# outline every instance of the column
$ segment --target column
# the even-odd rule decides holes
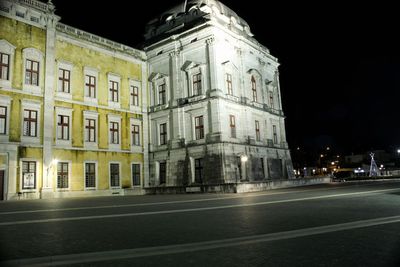
[[[57,167],[55,161],[53,161],[52,149],[53,141],[54,117],[54,97],[55,91],[53,87],[55,79],[55,53],[56,31],[56,25],[59,19],[60,18],[54,15],[54,7],[50,1],[49,7],[49,11],[47,15],[46,45],[45,64],[45,78],[44,101],[44,114],[43,125],[44,129],[43,134],[43,171],[41,197],[44,198],[53,197],[53,179],[56,175],[56,171]]]

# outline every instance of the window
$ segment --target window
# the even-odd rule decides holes
[[[7,107],[5,106],[0,106],[0,134],[4,134],[3,135],[7,134]]]
[[[166,104],[166,85],[165,83],[160,85],[159,84],[158,90],[159,88],[159,105],[163,105]]]
[[[110,122],[110,144],[119,144],[119,123],[117,122]]]
[[[58,115],[57,120],[57,139],[62,140],[69,140],[69,126],[70,128],[69,116],[62,115]]]
[[[119,102],[119,83],[115,81],[109,81],[110,89],[110,101],[115,102]]]
[[[135,106],[139,106],[139,88],[136,86],[131,86],[131,90],[130,94],[131,98],[130,101],[131,99],[131,105]]]
[[[26,61],[25,80],[25,84],[37,86],[39,86],[39,62],[27,59]]]
[[[203,116],[198,116],[200,117],[195,117],[195,138],[196,140],[203,139],[204,137],[204,131]]]
[[[202,93],[202,89],[201,80],[202,76],[201,73],[200,73],[193,75],[193,95],[196,96],[201,95]]]
[[[230,120],[230,124],[231,134],[231,138],[236,138],[236,127],[235,116],[233,115],[231,115],[229,116]]]
[[[198,183],[202,184],[203,182],[203,159],[201,158],[199,159],[195,159],[195,183]]]
[[[0,53],[0,79],[7,80],[9,80],[9,76],[10,62],[10,55],[4,53]]]
[[[230,74],[226,74],[226,80],[227,90],[229,95],[233,95],[232,80],[232,75]]]
[[[165,184],[166,182],[166,162],[160,162],[159,165],[159,182],[160,186],[161,184]]]
[[[89,75],[85,75],[85,96],[91,98],[96,98],[96,77],[94,76]]]
[[[159,125],[160,133],[160,145],[164,145],[167,144],[167,124],[165,123]]]
[[[132,125],[132,145],[139,146],[140,146],[140,129],[139,125]]]
[[[139,164],[132,164],[132,182],[133,186],[140,186],[141,182],[141,165]]]
[[[260,137],[260,130],[259,121],[256,120],[255,123],[256,141],[260,141],[261,140]]]
[[[22,185],[22,190],[36,189],[36,162],[34,161],[22,161],[22,180],[23,178]]]
[[[254,76],[252,76],[251,79],[252,94],[253,102],[257,102],[257,87],[256,80]]]
[[[274,109],[274,98],[273,93],[271,90],[269,93],[269,103],[271,108]]]
[[[262,176],[265,177],[265,173],[264,160],[263,158],[260,158],[260,164],[261,168]]]
[[[110,166],[110,186],[113,187],[120,187],[120,165],[117,163],[111,163]]]
[[[96,120],[94,119],[85,119],[85,142],[96,142]]]
[[[70,93],[70,72],[71,71],[60,68],[59,71],[59,77],[58,90],[59,92]]]
[[[277,144],[278,143],[277,130],[276,125],[273,125],[273,140],[274,144]]]
[[[85,188],[90,188],[94,189],[96,186],[96,163],[85,163]]]
[[[69,187],[68,183],[69,171],[69,163],[67,162],[59,162],[57,165],[57,188],[61,189],[65,189]]]
[[[38,123],[37,111],[33,110],[24,109],[24,113],[23,130],[23,136],[37,137],[37,121]]]

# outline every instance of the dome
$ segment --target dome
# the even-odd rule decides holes
[[[221,23],[227,25],[233,25],[242,30],[245,35],[252,36],[248,23],[227,6],[217,0],[188,0],[186,5],[184,1],[180,4],[164,12],[159,16],[147,23],[146,28],[145,39],[148,40],[169,32],[177,26],[183,23],[193,25],[209,20],[213,17],[217,19]],[[221,17],[225,17],[224,20],[220,19]]]

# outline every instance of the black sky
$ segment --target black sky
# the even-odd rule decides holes
[[[399,108],[400,110],[400,37],[398,9],[382,1],[358,4],[347,1],[319,1],[319,4],[314,3],[287,1],[264,1],[250,0],[244,1],[220,0],[248,22],[256,39],[270,49],[272,55],[276,56],[281,64],[280,69],[281,89],[287,128],[288,143],[291,148],[302,147],[309,149],[317,149],[329,146],[346,153],[400,146]],[[53,0],[57,9],[56,13],[62,17],[62,22],[104,37],[135,47],[142,41],[145,24],[155,16],[182,1],[178,0],[162,1],[141,1],[138,7],[139,1],[113,1],[106,4],[99,1],[88,1],[86,5],[81,5],[82,1]]]

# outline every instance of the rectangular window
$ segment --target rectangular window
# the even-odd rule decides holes
[[[260,137],[260,132],[259,121],[256,120],[255,123],[256,141],[260,141],[261,140]]]
[[[166,183],[166,162],[160,162],[159,165],[159,181],[160,185]]]
[[[203,159],[201,158],[199,159],[195,159],[195,183],[198,183],[202,184],[203,182]]]
[[[136,86],[131,86],[131,105],[138,106],[139,106],[139,88]]]
[[[120,175],[119,164],[117,163],[111,163],[110,166],[110,183],[111,187],[119,187],[120,185]]]
[[[0,106],[0,134],[7,134],[6,130],[7,122],[7,107],[4,106]]]
[[[196,96],[201,95],[202,93],[202,87],[201,80],[202,76],[201,73],[200,73],[193,75],[193,95]]]
[[[140,146],[140,129],[139,125],[132,125],[132,144],[136,146]]]
[[[23,178],[22,184],[22,188],[23,190],[30,189],[36,189],[36,162],[34,161],[23,161],[22,164],[22,180]]]
[[[70,126],[69,120],[69,116],[62,115],[58,115],[57,120],[57,139],[62,140],[69,140],[69,124]]]
[[[87,75],[85,77],[85,96],[91,98],[96,98],[96,78],[95,76]]]
[[[10,66],[9,65],[9,61],[10,55],[2,53],[0,53],[0,79],[7,80],[9,80],[9,70]]]
[[[59,92],[70,93],[70,72],[69,70],[61,69],[60,67],[59,72],[59,77],[58,90]]]
[[[204,131],[203,116],[198,116],[200,117],[195,117],[195,136],[196,140],[203,139],[204,137]]]
[[[226,80],[227,90],[229,95],[233,95],[232,80],[232,75],[230,74],[226,74]]]
[[[271,90],[269,93],[269,98],[270,106],[273,110],[274,108],[274,98],[273,93]]]
[[[262,176],[265,177],[265,173],[264,160],[263,158],[260,158],[260,164],[261,168]]]
[[[39,62],[34,61],[27,59],[26,62],[25,80],[25,84],[38,86],[39,84]]]
[[[23,132],[24,137],[25,136],[36,137],[37,135],[37,124],[38,120],[37,116],[37,112],[38,111],[25,109],[24,112]]]
[[[110,101],[115,102],[119,102],[119,83],[115,81],[110,81]]]
[[[94,119],[85,119],[85,132],[86,130],[85,137],[85,142],[96,142],[96,120]]]
[[[231,138],[236,138],[236,127],[235,116],[233,115],[228,116],[230,117],[230,124],[231,134]]]
[[[113,144],[119,144],[119,123],[117,122],[110,122],[110,143]]]
[[[64,188],[68,188],[68,181],[69,167],[69,163],[67,162],[59,162],[57,165],[57,188],[61,188],[60,189]]]
[[[140,186],[141,182],[140,180],[141,176],[141,165],[139,164],[132,164],[132,182],[133,186]]]
[[[96,186],[96,164],[94,163],[85,163],[85,187],[88,188],[95,188]]]
[[[160,131],[160,145],[164,145],[167,144],[167,124],[165,123],[162,124],[161,123],[159,127]]]
[[[160,84],[162,85],[159,85],[158,90],[159,88],[158,92],[159,94],[159,105],[163,105],[166,104],[166,85],[164,84]]]
[[[257,87],[256,80],[254,76],[252,76],[251,79],[252,90],[252,94],[253,102],[257,102]]]
[[[273,125],[273,140],[274,144],[277,144],[278,143],[277,130],[276,125]]]

